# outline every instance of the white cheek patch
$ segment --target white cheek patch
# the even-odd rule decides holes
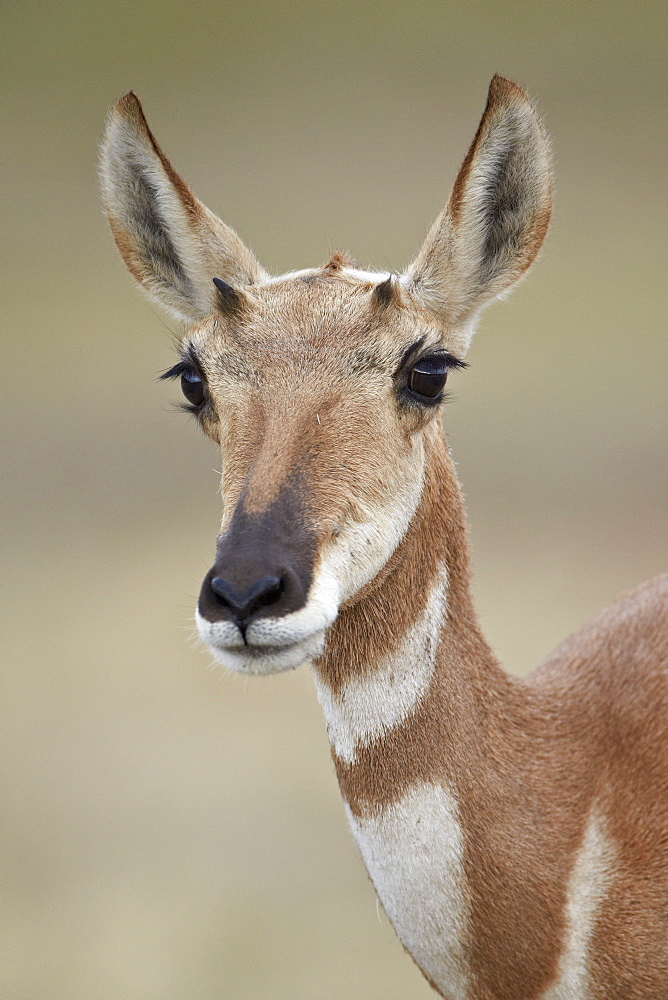
[[[260,619],[251,623],[247,629],[246,638],[250,644],[279,647],[299,642],[318,632],[324,632],[335,620],[340,603],[340,592],[338,582],[331,572],[326,570],[318,573],[310,588],[307,601],[302,609],[280,617]]]
[[[314,674],[317,692],[325,717],[330,742],[337,756],[349,764],[355,762],[357,749],[367,745],[403,721],[419,703],[428,689],[434,672],[441,625],[447,599],[447,576],[444,569],[439,575],[432,589],[427,605],[415,623],[403,636],[400,646],[373,670],[352,678],[335,693],[318,673]]]
[[[375,577],[392,555],[403,538],[418,507],[423,489],[424,473],[422,468],[423,458],[421,443],[416,442],[412,468],[407,469],[402,486],[393,486],[383,506],[370,507],[363,521],[351,521],[345,524],[341,532],[323,552],[321,562],[321,571],[330,573],[339,583],[341,604],[345,602]]]
[[[590,988],[588,950],[600,906],[611,883],[614,870],[615,853],[613,845],[606,833],[602,817],[595,810],[591,815],[569,881],[566,908],[566,923],[567,929],[565,945],[559,960],[557,980],[542,996],[540,1000],[592,1000],[596,994]]]
[[[357,818],[346,807],[351,828],[366,867],[384,908],[400,939],[423,971],[450,1000],[472,1000],[464,944],[469,911],[463,863],[463,838],[456,799],[448,790],[436,785],[422,784],[411,789],[403,799],[386,807],[377,817]]]

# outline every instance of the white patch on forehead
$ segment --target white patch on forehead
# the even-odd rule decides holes
[[[337,756],[348,763],[355,763],[357,748],[367,745],[403,721],[419,703],[427,691],[433,675],[440,630],[447,597],[447,577],[444,569],[439,575],[431,591],[427,605],[414,624],[404,635],[398,648],[373,670],[352,678],[335,693],[318,673],[314,674],[318,696],[325,718],[330,742]]]
[[[565,915],[567,931],[564,949],[560,957],[556,982],[542,995],[541,1000],[592,1000],[596,994],[590,989],[590,979],[588,967],[588,951],[600,905],[611,882],[614,871],[615,848],[606,833],[602,816],[595,810],[591,815],[569,881]]]
[[[301,278],[318,273],[317,269],[309,268],[288,272],[283,274],[268,277],[262,281],[259,287],[265,287]]]
[[[345,276],[367,283],[377,284],[387,280],[390,276],[390,272],[383,273],[350,267],[343,267],[340,273]]]
[[[383,273],[350,267],[342,266],[335,274],[343,277],[356,279],[361,282],[377,284],[388,279],[389,272]],[[314,276],[322,277],[323,272],[322,268],[306,268],[275,276],[269,276],[262,282],[260,288],[302,278]]]
[[[469,910],[463,864],[463,838],[456,799],[447,789],[431,784],[422,784],[411,789],[403,799],[386,807],[379,815],[368,818],[356,818],[346,806],[349,822],[366,867],[384,908],[400,939],[422,970],[450,1000],[474,1000],[468,985],[469,979],[463,944],[469,915]]]

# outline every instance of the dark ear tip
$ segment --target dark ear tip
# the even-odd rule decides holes
[[[498,74],[495,74],[490,83],[488,93],[488,102],[494,104],[498,102],[502,102],[511,98],[518,98],[528,100],[527,95],[523,88],[513,81]]]
[[[117,101],[114,109],[126,116],[136,117],[138,116],[143,117],[143,109],[139,99],[133,90],[130,90]]]

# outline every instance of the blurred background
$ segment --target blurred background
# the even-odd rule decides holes
[[[497,71],[520,82],[537,98],[554,141],[557,183],[554,220],[542,259],[513,297],[487,311],[444,420],[469,502],[480,614],[491,641],[508,668],[522,674],[614,596],[666,567],[666,354],[659,154],[662,134],[661,4],[600,2],[239,2],[7,0],[4,9],[5,148],[3,462],[3,749],[4,928],[3,995],[12,1000],[400,1000],[432,996],[380,912],[348,831],[329,758],[325,730],[308,670],[254,682],[220,674],[193,640],[193,604],[213,554],[219,514],[216,452],[173,407],[179,388],[156,383],[156,374],[172,364],[175,329],[143,300],[119,261],[98,204],[95,150],[108,106],[131,87],[139,94],[155,133],[175,166],[202,199],[240,232],[270,271],[317,265],[340,247],[376,268],[400,269],[410,260],[444,201],[483,110],[489,79]]]

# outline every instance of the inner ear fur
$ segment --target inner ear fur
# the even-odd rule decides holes
[[[172,167],[151,133],[138,98],[131,92],[117,102],[110,114],[101,147],[100,172],[103,202],[117,246],[129,270],[154,300],[182,319],[195,321],[210,313],[217,306],[217,294],[211,279],[218,276],[234,288],[261,282],[266,276],[253,254],[233,231],[198,200]]]
[[[406,272],[404,282],[427,309],[442,316],[445,322],[461,324],[464,350],[468,344],[477,312],[484,304],[505,292],[524,274],[538,254],[547,230],[551,212],[551,177],[549,140],[535,108],[518,85],[497,75],[491,80],[486,107],[475,136],[459,171],[446,206],[433,225],[420,252]]]

